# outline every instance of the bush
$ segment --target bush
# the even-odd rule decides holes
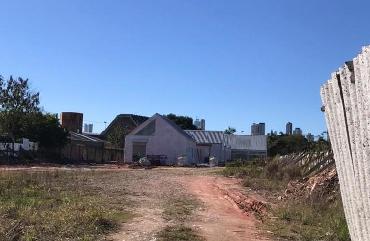
[[[233,176],[241,178],[248,176],[249,177],[255,177],[260,176],[263,171],[263,166],[264,164],[256,162],[252,162],[234,161],[236,162],[227,163],[225,168],[221,171],[224,176]]]

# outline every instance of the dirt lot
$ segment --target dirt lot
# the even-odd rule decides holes
[[[91,240],[97,239],[113,241],[178,240],[203,240],[222,241],[231,240],[235,241],[242,240],[268,240],[257,228],[258,222],[254,217],[253,212],[248,203],[256,200],[260,201],[261,197],[252,197],[242,198],[243,202],[239,202],[243,195],[237,180],[222,177],[213,174],[215,169],[160,168],[149,170],[131,170],[123,168],[98,168],[93,170],[88,168],[42,168],[9,169],[0,171],[0,175],[12,173],[63,172],[72,173],[73,176],[84,177],[76,183],[85,188],[98,191],[93,195],[105,198],[103,203],[110,202],[112,210],[122,204],[123,209],[131,214],[118,228],[99,236],[95,236]]]

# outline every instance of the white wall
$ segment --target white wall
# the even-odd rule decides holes
[[[23,138],[21,143],[14,143],[14,151],[18,152],[21,148],[26,151],[37,151],[38,149],[38,143],[32,142],[25,138]],[[11,143],[0,143],[0,150],[4,151],[5,150],[8,148],[12,149],[13,148],[13,144]]]
[[[229,144],[230,142],[231,149],[244,150],[251,150],[266,151],[267,149],[267,136],[265,135],[230,135],[229,140]]]
[[[180,133],[171,125],[165,120],[161,118],[156,118],[156,124],[155,133],[153,136],[127,135],[125,142],[125,159],[124,157],[126,163],[131,163],[132,161],[133,142],[146,142],[147,146],[146,155],[167,155],[168,165],[177,164],[178,158],[185,157],[186,164],[193,164],[196,154],[196,149],[195,142],[189,138],[184,135]]]

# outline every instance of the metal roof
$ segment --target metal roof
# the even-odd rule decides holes
[[[226,136],[223,131],[211,131],[191,130],[186,130],[185,132],[194,139],[196,143],[201,144],[225,144],[225,146],[228,142],[227,134]]]
[[[98,138],[86,135],[87,134],[81,134],[73,132],[69,132],[70,136],[70,139],[74,141],[92,142],[99,143],[104,143],[104,141]]]

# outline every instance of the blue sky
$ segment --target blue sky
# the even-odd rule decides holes
[[[175,113],[206,119],[207,129],[218,130],[231,126],[249,133],[251,122],[266,122],[267,130],[284,130],[286,122],[290,121],[305,131],[317,134],[326,129],[323,115],[320,111],[319,87],[329,78],[331,72],[358,53],[363,45],[370,44],[369,18],[369,1],[308,0],[260,0],[256,1],[242,0],[224,1],[218,0],[112,0],[102,1],[90,0],[36,1],[0,0],[0,74],[6,77],[10,75],[29,78],[33,89],[41,92],[41,103],[46,111],[57,113],[64,111],[76,111],[84,113],[85,122],[93,122],[96,130],[102,130],[104,121],[110,122],[118,113],[133,113],[150,116],[155,113]]]

